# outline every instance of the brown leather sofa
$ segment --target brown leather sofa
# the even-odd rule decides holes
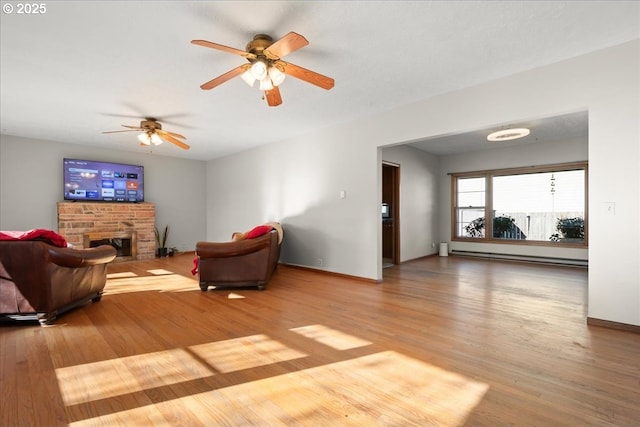
[[[76,249],[64,247],[57,247],[42,241],[0,241],[0,316],[5,320],[37,320],[42,324],[50,324],[62,313],[91,301],[96,302],[100,300],[106,282],[107,266],[116,256],[116,250],[108,245],[87,249]]]
[[[226,242],[207,242],[201,241],[196,244],[196,254],[198,258],[199,285],[202,291],[207,291],[210,286],[217,288],[242,287],[256,287],[260,290],[264,290],[277,266],[280,255],[281,237],[281,231],[274,229],[259,237],[236,241]]]

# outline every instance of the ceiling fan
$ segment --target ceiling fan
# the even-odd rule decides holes
[[[247,59],[249,63],[241,65],[201,85],[201,89],[210,90],[235,77],[241,75],[243,79],[249,86],[253,86],[255,82],[259,80],[259,89],[265,92],[265,97],[269,106],[279,106],[282,102],[279,86],[287,75],[289,75],[327,90],[334,87],[334,79],[282,60],[281,58],[307,45],[308,41],[301,35],[290,31],[287,35],[274,42],[271,36],[264,34],[258,34],[246,46],[245,51],[203,40],[192,40],[191,43],[205,47],[211,48],[241,56]]]
[[[157,145],[162,143],[166,140],[183,149],[187,150],[191,147],[180,139],[186,139],[186,137],[177,133],[162,130],[162,125],[154,118],[146,118],[141,121],[139,126],[121,125],[124,127],[129,129],[124,130],[101,132],[104,134],[137,131],[142,132],[137,136],[142,146]]]

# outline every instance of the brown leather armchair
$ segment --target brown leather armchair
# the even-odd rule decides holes
[[[196,254],[198,258],[199,285],[202,291],[207,291],[210,286],[217,288],[240,287],[256,287],[260,290],[264,290],[278,264],[282,236],[281,230],[273,229],[262,236],[250,239],[227,242],[207,242],[201,241],[196,244]]]
[[[116,256],[116,250],[108,244],[90,249],[78,249],[63,247],[57,247],[42,241],[0,241],[0,317],[13,320],[38,320],[42,324],[52,323],[58,315],[90,301],[96,302],[100,300],[106,282],[107,266]]]

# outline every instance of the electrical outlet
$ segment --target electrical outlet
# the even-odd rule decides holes
[[[324,260],[321,258],[320,258],[317,260],[318,264],[319,267],[323,267],[324,265]]]

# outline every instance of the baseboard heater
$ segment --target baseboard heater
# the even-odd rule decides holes
[[[496,259],[518,261],[522,261],[538,263],[577,266],[588,267],[588,260],[552,257],[535,256],[523,255],[505,254],[485,252],[452,250],[450,254],[460,256],[478,257],[488,259]]]

